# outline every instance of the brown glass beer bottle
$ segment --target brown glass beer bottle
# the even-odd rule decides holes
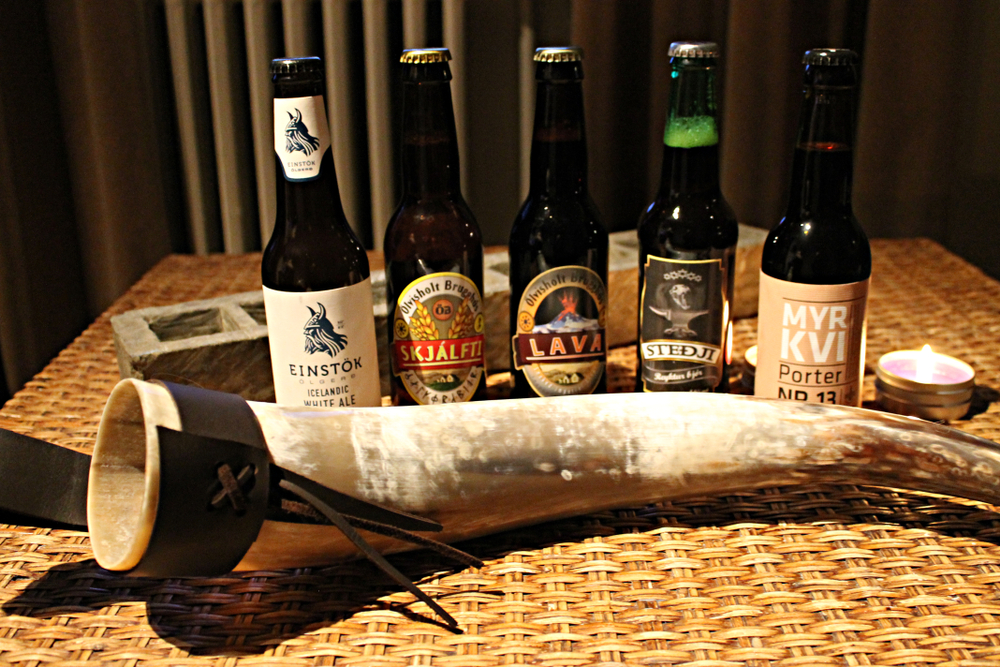
[[[510,323],[512,338],[512,397],[570,395],[606,391],[606,338],[608,235],[587,188],[587,160],[582,87],[582,49],[575,47],[540,48],[535,52],[537,92],[531,153],[529,193],[514,223],[510,236]]]
[[[324,69],[319,57],[274,59],[271,69],[274,92],[275,159],[277,178],[277,212],[274,230],[263,254],[261,271],[276,399],[280,404],[338,408],[381,405],[381,399],[371,285],[367,255],[345,218],[338,190],[324,100]]]
[[[709,42],[675,42],[670,46],[671,79],[670,106],[665,132],[660,190],[638,222],[640,285],[636,391],[728,391],[728,372],[731,349],[731,308],[738,227],[735,215],[720,191],[716,85],[717,45]]]
[[[484,306],[483,301],[483,249],[480,230],[461,192],[458,149],[450,86],[449,50],[444,48],[405,50],[401,58],[403,87],[402,161],[402,197],[386,231],[384,245],[393,394],[393,404],[440,404],[485,398],[486,387]]]
[[[871,270],[871,255],[867,237],[853,214],[851,199],[857,55],[847,49],[815,49],[805,53],[804,99],[793,163],[791,187],[786,215],[770,232],[764,246],[760,282],[758,333],[758,361],[754,387],[756,396],[860,406],[863,374],[867,299]]]

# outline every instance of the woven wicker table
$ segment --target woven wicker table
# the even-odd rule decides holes
[[[430,554],[412,554],[395,560],[461,622],[465,634],[453,634],[420,618],[427,610],[363,561],[328,568],[244,573],[211,579],[133,579],[102,571],[94,563],[86,533],[0,525],[0,665],[67,665],[93,661],[125,665],[450,665],[686,665],[699,667],[841,665],[1000,665],[1000,512],[972,502],[854,486],[779,488],[603,513],[478,540],[468,548],[488,561],[484,569],[459,571]],[[929,240],[875,241],[865,397],[873,399],[871,369],[882,352],[924,344],[967,361],[977,370],[979,385],[971,416],[954,425],[987,438],[1000,440],[1000,285]],[[0,426],[88,452],[107,396],[118,378],[109,317],[126,310],[217,296],[259,288],[259,255],[200,257],[172,255],[156,266],[1,410]],[[618,391],[632,386],[635,348],[614,351],[609,376]],[[754,341],[756,320],[743,320],[736,327],[737,356]]]

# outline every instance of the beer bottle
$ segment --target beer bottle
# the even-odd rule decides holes
[[[587,188],[587,161],[582,88],[582,49],[576,47],[541,48],[535,52],[537,92],[530,162],[530,185],[528,195],[512,227],[510,238],[510,324],[512,336],[512,397],[584,394],[605,391],[608,234]]]
[[[731,319],[738,223],[720,189],[716,81],[716,69],[720,49],[712,42],[676,42],[670,45],[671,85],[669,109],[665,130],[661,181],[657,195],[638,221],[640,283],[636,391],[727,391],[732,329]]]
[[[461,192],[458,149],[450,86],[450,52],[445,48],[405,50],[401,58],[403,89],[402,156],[402,198],[386,230],[384,245],[388,308],[392,321],[389,331],[394,404],[440,404],[485,398],[485,341],[483,291],[483,249],[480,230]]]
[[[322,61],[316,57],[272,60],[271,70],[274,89],[274,124],[277,194],[276,226],[263,254],[261,271],[276,399],[280,404],[328,407],[380,406],[381,402],[371,284],[367,255],[345,218],[338,190],[324,100],[324,74]]]
[[[866,235],[853,214],[851,201],[855,90],[856,86],[855,53],[845,49],[815,49],[805,53],[804,99],[793,163],[790,193],[785,217],[771,230],[764,246],[760,279],[758,334],[758,359],[755,396],[860,406],[863,374],[867,298],[871,268],[870,248]]]

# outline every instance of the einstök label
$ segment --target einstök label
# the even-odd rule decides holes
[[[566,266],[545,271],[534,278],[523,291],[518,303],[517,330],[512,339],[515,368],[522,371],[533,390],[540,396],[550,396],[593,393],[603,374],[606,363],[605,328],[607,297],[606,287],[598,274],[586,267]]]
[[[649,255],[645,265],[641,299],[639,352],[641,377],[644,391],[684,390],[711,390],[721,383],[728,314],[725,287],[727,279],[721,260],[674,260]]]
[[[281,162],[285,178],[290,181],[302,181],[313,180],[319,176],[322,158],[331,144],[323,95],[294,98],[274,98],[274,145],[275,151]]]
[[[835,285],[808,285],[776,279],[761,272],[758,323],[758,357],[755,378],[755,396],[854,406],[860,405],[864,358],[867,296],[870,280]]]
[[[394,315],[393,328],[392,371],[402,382],[410,396],[419,404],[435,404],[470,401],[481,381],[485,383],[485,345],[483,303],[478,287],[466,276],[456,273],[436,273],[419,278],[408,285],[399,296]]]
[[[373,312],[373,301],[370,277],[360,283],[337,289],[307,292],[287,292],[263,288],[276,400],[281,405],[339,408],[381,406],[381,396]]]

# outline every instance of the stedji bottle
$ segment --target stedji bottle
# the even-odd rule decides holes
[[[529,193],[513,225],[510,236],[510,324],[512,335],[512,397],[584,394],[605,391],[607,354],[605,330],[607,305],[608,235],[587,189],[587,161],[582,88],[582,49],[576,47],[541,48],[535,52],[537,92],[531,153]]]
[[[275,228],[264,252],[261,271],[276,399],[279,404],[326,407],[381,406],[372,292],[367,256],[344,216],[336,178],[324,101],[324,71],[321,59],[313,57],[272,60],[277,200]]]
[[[388,310],[392,319],[389,332],[394,405],[453,403],[485,398],[486,390],[484,306],[483,301],[483,247],[479,228],[461,192],[458,149],[450,86],[450,52],[444,48],[406,50],[401,57],[403,85],[402,168],[402,199],[388,226],[384,240]]]
[[[867,299],[871,270],[871,255],[867,237],[853,214],[851,197],[857,55],[847,49],[815,49],[805,53],[804,100],[793,164],[789,201],[785,216],[770,232],[764,246],[760,279],[758,334],[758,360],[754,395],[765,397],[860,406],[864,359]]]
[[[664,135],[663,163],[659,191],[638,222],[640,283],[636,391],[727,391],[732,332],[731,317],[738,224],[720,189],[716,83],[717,45],[710,42],[676,42],[670,45],[671,80],[670,105]]]

